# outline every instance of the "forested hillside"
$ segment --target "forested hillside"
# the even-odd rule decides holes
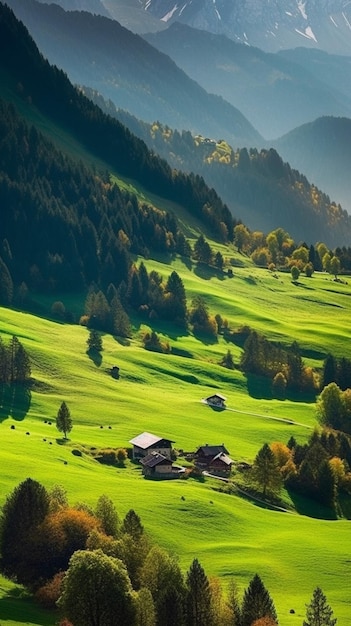
[[[66,71],[72,83],[85,84],[97,89],[107,97],[112,98],[116,105],[127,109],[139,118],[152,122],[157,119],[178,129],[188,129],[215,137],[225,136],[238,145],[257,145],[263,139],[240,111],[220,97],[206,92],[195,80],[191,80],[168,56],[160,52],[139,36],[132,33],[114,20],[79,11],[66,11],[54,4],[41,4],[33,0],[9,0],[8,4],[12,7],[18,18],[25,23],[43,54],[54,64]]]
[[[200,136],[193,136],[189,131],[179,132],[157,122],[151,125],[137,119],[125,111],[116,108],[112,102],[104,100],[100,94],[84,86],[84,92],[107,113],[117,118],[136,135],[144,140],[150,149],[164,157],[172,166],[188,172],[193,171],[201,175],[210,186],[215,188],[235,215],[251,229],[266,232],[274,229],[279,225],[285,229],[298,241],[314,242],[324,241],[332,247],[349,244],[351,231],[351,219],[346,211],[313,184],[315,179],[308,180],[304,174],[283,161],[275,149],[234,149],[224,141],[216,141]],[[302,159],[304,141],[297,129],[278,144],[297,160],[298,145],[301,147],[299,154]],[[313,154],[315,167],[309,162],[309,171],[316,171],[322,162],[325,151],[321,149],[317,154]],[[336,159],[335,176],[345,180],[344,167]],[[306,136],[306,143],[310,144],[312,151],[312,143]],[[325,179],[329,180],[327,171],[324,171]],[[317,179],[322,183],[323,175]],[[329,152],[325,170],[329,161]],[[343,162],[346,168],[347,158]],[[334,126],[341,126],[341,121]],[[347,142],[342,142],[346,149]]]
[[[2,302],[10,302],[13,296],[13,284],[48,290],[64,288],[77,290],[93,281],[118,284],[127,277],[129,253],[141,253],[147,256],[150,249],[171,252],[178,250],[179,231],[175,218],[146,204],[141,205],[133,195],[123,192],[110,181],[108,173],[98,173],[62,154],[32,126],[19,117],[13,106],[1,103],[1,199],[6,211],[1,230],[3,270]],[[62,72],[50,66],[42,57],[23,26],[17,21],[9,9],[1,5],[0,24],[2,69],[15,80],[17,97],[21,97],[28,108],[35,107],[71,133],[93,153],[101,158],[122,175],[131,177],[152,191],[181,204],[194,215],[204,221],[219,238],[232,237],[235,223],[228,209],[199,176],[189,176],[172,170],[166,162],[150,153],[143,142],[136,138],[117,121],[105,115],[82,94],[76,91]],[[9,55],[4,52],[17,47],[17,54]]]

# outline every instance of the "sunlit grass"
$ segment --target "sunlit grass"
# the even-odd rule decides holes
[[[143,480],[139,468],[128,462],[126,469],[108,468],[97,463],[89,453],[90,448],[128,446],[131,438],[145,430],[169,437],[177,448],[191,451],[203,443],[225,443],[234,460],[252,460],[263,442],[287,441],[292,434],[301,443],[307,440],[316,423],[314,402],[271,399],[267,385],[259,380],[252,389],[242,372],[226,370],[217,363],[229,348],[238,362],[242,348],[220,339],[214,343],[203,343],[188,333],[160,324],[156,328],[180,355],[164,355],[146,351],[142,346],[141,336],[149,321],[135,320],[135,337],[124,345],[105,334],[101,364],[96,364],[87,354],[88,329],[75,325],[65,325],[23,313],[0,308],[0,333],[5,342],[14,333],[23,343],[31,358],[34,382],[28,412],[3,407],[1,414],[2,501],[18,482],[30,476],[50,487],[57,483],[65,485],[71,502],[84,501],[93,506],[101,493],[109,493],[122,517],[131,506],[136,509],[151,536],[163,546],[179,555],[181,565],[185,572],[194,556],[198,557],[209,575],[220,576],[225,585],[233,574],[242,591],[256,571],[261,574],[276,603],[281,623],[291,626],[304,617],[305,605],[317,583],[322,587],[342,624],[350,624],[349,596],[342,582],[345,575],[345,556],[351,549],[349,522],[314,519],[294,513],[272,512],[240,498],[215,491],[212,481],[151,482]],[[204,296],[212,313],[221,313],[234,329],[245,323],[265,334],[268,338],[288,344],[297,339],[308,362],[320,367],[326,352],[349,357],[348,286],[336,284],[323,274],[301,280],[308,288],[308,299],[300,297],[299,287],[292,285],[289,274],[281,274],[277,280],[267,271],[253,268],[247,261],[243,268],[234,268],[234,279],[202,275],[194,265],[190,272],[178,258],[170,265],[147,260],[148,269],[157,269],[166,277],[174,267],[182,277],[190,300],[196,293]],[[69,442],[63,444],[55,427],[55,417],[62,399],[67,402],[74,420]],[[215,390],[226,394],[228,411],[215,412],[200,401]],[[120,366],[121,377],[116,382],[109,373],[113,364]],[[9,625],[38,622],[34,621],[6,621],[0,614],[1,622]],[[82,457],[71,453],[76,447],[82,451]]]

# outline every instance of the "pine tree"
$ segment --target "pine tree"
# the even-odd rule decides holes
[[[333,612],[331,608],[327,603],[326,597],[320,587],[316,587],[313,593],[312,599],[308,605],[306,605],[306,619],[303,623],[303,626],[335,626],[337,619],[333,617]]]
[[[187,574],[186,583],[188,591],[187,598],[187,622],[188,626],[212,626],[213,622],[211,608],[211,598],[209,582],[204,570],[196,558],[193,561]]]
[[[89,336],[87,340],[88,350],[99,352],[101,352],[103,348],[103,346],[102,339],[100,334],[97,330],[93,329],[90,329]]]
[[[33,582],[36,574],[32,564],[32,557],[35,553],[36,531],[48,513],[49,509],[49,496],[45,488],[40,483],[28,477],[24,482],[20,483],[7,498],[2,510],[0,542],[1,562],[2,573],[19,583],[28,584]]]
[[[244,594],[241,613],[241,626],[251,626],[254,621],[263,617],[269,617],[276,621],[277,621],[277,616],[275,607],[273,602],[259,575],[255,574]]]
[[[56,419],[56,426],[59,431],[64,433],[64,438],[67,439],[67,435],[72,429],[72,421],[69,409],[66,403],[63,401],[58,411]]]
[[[251,479],[258,488],[261,489],[264,497],[269,493],[275,493],[279,492],[282,484],[282,478],[279,467],[274,454],[268,444],[266,442],[256,455],[251,472]]]
[[[333,382],[337,384],[337,363],[335,357],[329,353],[324,361],[323,365],[323,369],[322,373],[320,386],[321,390],[329,384]]]

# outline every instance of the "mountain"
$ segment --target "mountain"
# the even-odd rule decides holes
[[[84,92],[103,110],[108,114],[115,117],[146,143],[151,150],[165,158],[172,167],[201,175],[209,186],[215,188],[236,217],[243,221],[252,230],[261,230],[266,233],[275,229],[278,224],[292,236],[295,241],[324,241],[329,246],[348,245],[350,233],[351,220],[346,211],[337,206],[328,196],[317,188],[301,173],[282,160],[275,150],[238,149],[234,150],[224,141],[217,141],[192,136],[189,131],[180,133],[158,123],[148,124],[139,120],[122,110],[117,110],[112,102],[105,101],[100,94],[85,87]],[[322,152],[328,160],[328,151]],[[345,160],[346,166],[350,160]]]
[[[351,185],[350,174],[351,152],[351,119],[344,118],[323,117],[297,128],[275,142],[274,145],[281,155],[293,166],[304,172],[308,178],[318,186],[323,188],[328,194],[351,213]]]
[[[65,11],[56,5],[41,4],[33,0],[9,0],[8,4],[26,25],[44,55],[54,64],[64,69],[72,82],[92,87],[114,102],[117,106],[128,110],[137,117],[151,122],[158,119],[174,128],[186,129],[212,137],[225,137],[235,145],[262,145],[262,137],[238,110],[218,96],[209,94],[175,65],[173,61],[141,38],[121,26],[114,20],[84,12]]]
[[[291,51],[287,54],[276,54],[266,53],[254,47],[236,43],[227,37],[192,28],[179,22],[173,22],[167,30],[143,36],[146,40],[158,49],[171,57],[177,65],[209,92],[219,95],[243,112],[264,137],[269,138],[278,137],[298,126],[324,115],[343,116],[351,116],[351,97],[347,89],[351,75],[351,58],[336,57],[311,50]],[[330,79],[326,80],[325,72],[328,61],[330,68]],[[341,80],[345,69],[345,81]],[[312,58],[307,66],[306,59]],[[319,62],[322,55],[324,63]],[[343,64],[339,63],[339,59],[343,59]]]
[[[55,4],[60,5],[63,9],[68,10],[87,11],[93,14],[102,15],[106,17],[111,17],[110,13],[105,7],[101,0],[55,0]],[[46,3],[45,0],[38,0],[38,2]]]
[[[70,83],[66,75],[44,59],[22,23],[17,20],[8,6],[0,3],[0,91],[23,112],[21,117],[12,104],[1,103],[0,121],[0,204],[3,208],[0,226],[0,297],[2,302],[10,303],[14,285],[16,294],[22,284],[41,291],[61,289],[79,291],[93,282],[106,288],[110,282],[117,285],[126,280],[131,259],[130,253],[148,256],[151,250],[166,253],[175,252],[185,239],[179,230],[176,209],[222,241],[228,233],[232,237],[236,221],[213,189],[209,189],[200,177],[175,171],[164,161],[151,153],[143,142],[132,135],[122,124],[106,115]],[[133,191],[124,191],[110,181],[109,171],[133,181],[134,187],[143,187],[143,200],[139,200]],[[148,189],[155,197],[156,207],[145,199]],[[72,159],[72,145],[80,154],[80,159]],[[171,202],[173,214],[162,208]],[[39,132],[37,126],[45,129],[45,137]],[[97,161],[105,169],[97,172]],[[95,168],[90,167],[95,156]]]
[[[330,54],[321,50],[315,50],[301,47],[291,50],[285,50],[277,53],[280,57],[297,64],[317,80],[321,81],[331,89],[336,94],[342,94],[349,98],[350,94],[349,86],[351,82],[351,56],[343,56],[335,54]]]
[[[346,0],[235,0],[186,0],[178,5],[172,0],[142,0],[143,9],[163,22],[170,24],[175,21],[179,21],[192,27],[227,36],[235,41],[258,47],[267,51],[273,51],[301,46],[310,47],[340,54],[351,54],[351,4]]]

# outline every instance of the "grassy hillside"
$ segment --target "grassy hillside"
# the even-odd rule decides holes
[[[216,344],[201,343],[190,334],[177,334],[166,326],[155,329],[168,339],[176,354],[164,355],[148,352],[141,347],[142,321],[135,320],[133,340],[124,344],[110,336],[103,336],[102,363],[94,363],[86,353],[88,332],[84,327],[65,325],[2,308],[0,312],[0,334],[5,342],[12,334],[17,335],[31,356],[34,382],[29,403],[24,397],[12,405],[2,397],[1,412],[2,501],[18,482],[30,476],[50,487],[58,482],[66,488],[71,502],[82,501],[94,505],[99,495],[109,493],[122,517],[131,506],[136,509],[149,533],[157,542],[179,555],[181,566],[185,571],[196,555],[209,575],[220,576],[224,583],[233,575],[242,591],[255,572],[259,572],[274,598],[281,623],[287,626],[300,623],[315,585],[321,585],[342,626],[350,624],[349,597],[344,584],[346,557],[351,548],[348,520],[330,521],[317,518],[322,513],[301,500],[295,502],[297,512],[284,513],[267,510],[241,498],[215,491],[213,482],[184,481],[158,482],[143,480],[139,468],[129,463],[124,470],[99,465],[91,456],[91,448],[127,446],[130,439],[144,430],[160,434],[175,441],[175,447],[191,450],[204,443],[225,443],[234,461],[252,460],[262,443],[279,440],[285,442],[293,434],[300,444],[307,440],[315,423],[314,403],[301,400],[282,402],[270,399],[265,385],[257,381],[248,382],[241,372],[225,370],[216,363],[230,347],[237,363],[241,349],[220,339]],[[246,323],[270,337],[290,343],[294,338],[301,344],[306,362],[318,367],[328,350],[339,356],[349,356],[348,302],[351,292],[349,285],[334,283],[325,274],[303,279],[298,286],[292,285],[289,274],[279,274],[278,279],[267,271],[253,268],[243,258],[243,267],[234,267],[234,279],[205,275],[195,265],[190,272],[179,260],[172,264],[184,280],[189,300],[196,292],[204,295],[212,312],[227,317],[233,328]],[[5,625],[51,623],[28,613],[9,621],[8,606],[18,604],[4,582],[0,599],[0,620]],[[71,411],[74,426],[68,442],[63,444],[55,427],[55,416],[62,400],[66,401]],[[226,395],[229,411],[215,412],[200,401],[216,389]],[[168,276],[171,266],[148,260],[147,267]],[[110,376],[109,369],[114,363],[119,365],[122,377],[117,381]],[[82,457],[71,453],[80,449]],[[293,504],[285,493],[286,504]]]

